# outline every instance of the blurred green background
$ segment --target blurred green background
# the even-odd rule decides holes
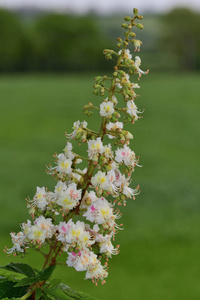
[[[130,147],[140,156],[140,163],[144,167],[136,169],[133,178],[133,186],[140,185],[141,192],[135,201],[128,201],[127,207],[122,209],[123,217],[119,222],[124,224],[124,229],[116,237],[116,245],[120,243],[121,253],[110,260],[109,276],[106,285],[96,287],[90,282],[83,280],[84,272],[77,272],[71,268],[58,267],[54,275],[75,289],[84,291],[100,299],[171,300],[195,300],[199,298],[200,292],[199,278],[200,274],[199,250],[200,212],[198,178],[199,164],[199,118],[200,104],[199,100],[200,66],[199,15],[186,9],[177,9],[165,15],[147,15],[144,20],[145,30],[137,32],[137,37],[145,43],[140,55],[142,59],[142,69],[150,68],[149,76],[143,76],[140,82],[140,96],[136,101],[139,108],[145,108],[144,118],[129,127],[134,137]],[[2,10],[0,14],[0,31],[0,86],[1,102],[0,117],[1,123],[0,134],[1,144],[0,151],[1,171],[0,230],[1,246],[0,265],[22,261],[20,257],[8,257],[2,252],[5,245],[11,247],[9,232],[19,230],[19,224],[28,219],[25,198],[35,194],[36,186],[47,186],[51,191],[55,184],[54,179],[45,173],[46,165],[53,162],[53,153],[62,151],[66,144],[65,131],[70,133],[74,120],[87,120],[91,128],[96,127],[95,118],[86,119],[81,112],[82,106],[89,101],[100,101],[92,94],[93,78],[111,70],[112,62],[106,61],[102,54],[103,48],[112,46],[116,37],[123,32],[119,29],[123,18],[119,16],[106,17],[92,16],[84,17],[57,15],[18,15]],[[43,260],[36,254],[32,253],[22,260],[40,269]],[[80,151],[78,146],[75,142],[75,150]]]

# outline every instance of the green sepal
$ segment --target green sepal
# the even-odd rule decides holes
[[[2,269],[18,273],[22,274],[28,277],[33,277],[35,276],[35,272],[32,267],[26,264],[22,263],[11,263],[5,266],[1,266]]]

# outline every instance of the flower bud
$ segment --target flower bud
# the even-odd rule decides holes
[[[133,135],[128,131],[126,131],[124,132],[126,139],[133,139]]]
[[[93,89],[93,94],[98,95],[99,95],[99,91],[100,90],[96,89],[94,91]]]
[[[129,16],[127,16],[123,19],[126,21],[131,21],[131,17]]]
[[[112,59],[112,55],[110,54],[106,54],[105,58],[106,56],[106,59]]]
[[[82,141],[82,137],[84,133],[84,132],[85,131],[80,128],[78,128],[76,132],[76,139],[79,140],[81,139]]]
[[[137,15],[138,14],[138,10],[139,9],[135,8],[133,10],[134,15]]]
[[[130,36],[134,38],[136,35],[133,31],[132,33],[131,31]]]
[[[89,101],[88,106],[91,108],[93,108],[94,105],[90,102]]]
[[[88,207],[89,206],[91,205],[91,200],[88,196],[88,198],[86,198],[85,203]]]
[[[128,24],[128,29],[131,30],[132,29],[132,25],[130,24]]]
[[[108,224],[103,224],[103,226],[104,230],[108,230],[109,228]]]
[[[98,76],[94,78],[94,79],[97,83],[102,80],[102,76]]]
[[[123,22],[122,26],[125,30],[126,29],[128,28],[128,24],[124,23]]]
[[[100,95],[103,96],[105,92],[105,88],[103,86],[100,90]]]
[[[107,54],[109,51],[109,49],[104,49],[103,52],[103,54]]]
[[[98,84],[94,84],[93,87],[96,89],[101,87],[102,86]]]
[[[142,42],[140,40],[134,39],[133,38],[132,42],[135,48],[135,51],[140,51],[140,47],[142,44]]]
[[[139,23],[135,26],[137,26],[137,28],[142,29],[144,28],[143,24]]]

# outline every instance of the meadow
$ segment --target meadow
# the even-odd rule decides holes
[[[198,178],[200,161],[199,156],[199,113],[200,109],[199,92],[200,73],[166,73],[152,74],[147,76],[143,76],[140,82],[140,97],[136,101],[139,108],[145,108],[142,119],[138,121],[132,126],[128,126],[134,137],[131,147],[140,158],[140,164],[144,167],[136,169],[133,178],[133,186],[140,185],[141,191],[135,201],[129,200],[120,221],[125,229],[116,236],[116,245],[120,244],[121,253],[110,260],[109,276],[106,285],[97,287],[90,282],[83,279],[85,272],[76,272],[73,268],[57,267],[54,276],[59,278],[74,289],[83,291],[102,300],[155,300],[159,299],[166,300],[197,300],[200,295],[200,221],[199,182]],[[1,125],[0,130],[0,163],[1,167],[0,178],[0,265],[22,261],[20,257],[7,257],[3,252],[4,245],[11,247],[10,231],[19,231],[19,224],[28,219],[25,197],[34,195],[37,187],[47,186],[51,191],[55,184],[54,179],[45,173],[46,165],[53,162],[53,153],[60,153],[66,144],[65,131],[71,133],[74,120],[87,120],[91,128],[99,128],[98,119],[83,116],[81,110],[83,105],[90,101],[98,103],[99,99],[92,92],[93,79],[96,74],[79,74],[57,75],[24,75],[0,76],[1,107],[0,112]],[[22,260],[40,269],[42,260],[38,254],[31,253]],[[79,146],[76,144],[75,151]]]

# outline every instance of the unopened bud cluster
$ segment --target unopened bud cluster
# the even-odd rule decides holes
[[[118,37],[117,42],[118,52],[108,49],[104,50],[105,58],[117,60],[112,76],[96,76],[93,93],[101,98],[97,105],[90,102],[83,107],[83,111],[86,116],[91,116],[96,109],[102,118],[99,132],[89,129],[86,121],[76,121],[73,126],[73,133],[66,134],[67,142],[62,153],[55,155],[55,166],[49,166],[47,172],[56,179],[55,189],[51,191],[44,187],[37,187],[36,193],[33,199],[27,199],[27,205],[34,222],[29,220],[21,225],[21,231],[16,234],[11,232],[12,239],[14,246],[6,252],[17,254],[26,252],[28,248],[35,247],[39,251],[44,245],[49,244],[49,253],[44,254],[46,267],[56,262],[57,256],[65,252],[67,266],[73,267],[78,271],[86,271],[85,278],[97,283],[99,279],[104,283],[108,273],[108,259],[119,252],[118,246],[114,247],[113,241],[117,232],[121,225],[117,225],[116,220],[121,216],[118,205],[126,204],[127,199],[134,199],[138,191],[138,187],[134,189],[130,187],[132,173],[138,164],[138,159],[129,146],[130,141],[134,136],[123,127],[126,122],[135,123],[140,117],[141,112],[135,103],[137,96],[136,90],[141,87],[130,79],[131,74],[137,74],[139,79],[142,74],[148,74],[140,69],[141,61],[139,56],[132,57],[128,45],[133,44],[136,51],[140,51],[141,41],[136,39],[136,34],[132,31],[133,27],[142,29],[143,25],[136,21],[142,19],[138,14],[138,10],[134,8],[134,17],[124,17],[126,23],[121,24],[125,30],[124,39]],[[76,140],[80,145],[87,144],[87,152],[85,156],[80,151],[79,155],[73,151],[72,140]],[[87,164],[86,168],[80,167],[84,160]],[[111,141],[105,144],[105,137]],[[50,253],[54,253],[53,259]]]

